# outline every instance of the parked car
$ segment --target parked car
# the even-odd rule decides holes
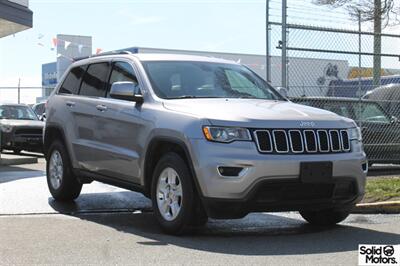
[[[355,122],[330,112],[290,102],[249,69],[235,62],[213,58],[182,55],[147,54],[115,54],[106,56],[96,56],[73,63],[69,68],[48,100],[44,142],[47,164],[47,180],[49,189],[54,199],[61,201],[73,200],[79,196],[83,184],[94,180],[141,192],[152,200],[155,217],[166,232],[179,234],[206,223],[208,218],[240,218],[254,211],[281,211],[296,210],[310,223],[316,225],[333,225],[345,219],[355,204],[361,200],[364,190],[367,167],[365,154],[362,148],[360,131]]]
[[[11,150],[18,155],[22,150],[36,152],[42,152],[42,135],[44,124],[41,120],[40,122],[34,111],[29,106],[21,104],[0,104],[0,128],[1,150]]]
[[[397,117],[400,117],[400,84],[391,84],[383,86],[382,86],[368,92],[363,96],[363,99],[376,101],[377,102],[382,106],[389,115]]]
[[[38,103],[32,106],[33,111],[36,113],[39,119],[39,120],[44,121],[45,119],[45,107],[46,103],[44,102],[40,102],[42,103]]]
[[[315,97],[303,97],[290,99],[294,102],[303,104],[331,111],[337,114],[354,120],[362,130],[363,142],[367,156],[370,165],[374,163],[400,163],[400,124],[397,118],[389,115],[377,102],[369,100],[360,100],[352,98]]]

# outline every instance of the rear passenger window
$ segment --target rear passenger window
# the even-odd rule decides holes
[[[81,95],[88,96],[101,97],[105,97],[106,91],[106,86],[108,77],[109,69],[109,62],[103,63],[97,63],[89,65],[89,66],[83,78],[79,94]]]
[[[85,71],[85,66],[77,66],[79,67],[72,68],[70,72],[67,75],[62,85],[59,90],[59,93],[70,94],[77,94],[79,86],[79,82]]]
[[[117,62],[113,64],[113,67],[109,83],[109,88],[107,96],[109,96],[110,89],[112,84],[115,82],[120,82],[122,81],[133,82],[136,86],[138,83],[136,76],[132,67],[129,63],[123,62]]]

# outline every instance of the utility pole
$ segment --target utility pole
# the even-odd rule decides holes
[[[374,46],[373,67],[373,82],[374,88],[380,85],[381,71],[381,43],[382,21],[382,11],[381,0],[374,0]]]
[[[265,63],[266,69],[266,79],[269,84],[271,81],[271,74],[270,49],[270,34],[269,11],[269,0],[266,0],[266,65]]]
[[[20,79],[19,77],[18,84],[18,104],[20,104]]]

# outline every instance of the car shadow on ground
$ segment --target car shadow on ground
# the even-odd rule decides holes
[[[271,214],[261,213],[249,215],[242,219],[236,220],[210,220],[204,228],[198,228],[189,234],[180,237],[163,234],[149,209],[139,210],[135,212],[87,213],[79,213],[79,209],[74,211],[74,203],[59,203],[49,197],[49,204],[57,211],[84,220],[112,228],[120,232],[137,235],[148,239],[136,243],[148,246],[173,245],[191,249],[224,254],[247,255],[289,255],[331,253],[357,250],[359,244],[399,244],[400,234],[384,232],[358,227],[350,224],[371,224],[375,222],[369,220],[367,216],[356,216],[344,225],[338,225],[330,228],[322,227],[313,227],[304,222],[300,217],[296,218],[286,217],[275,213]]]
[[[46,174],[44,171],[37,170],[33,170],[21,167],[15,166],[1,166],[0,169],[0,184],[15,181],[22,179],[24,179],[42,177]],[[23,174],[20,173],[23,172]]]

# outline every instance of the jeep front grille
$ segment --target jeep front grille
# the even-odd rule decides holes
[[[311,129],[262,129],[253,131],[258,150],[262,153],[269,153],[286,154],[291,153],[295,154],[316,153],[341,153],[350,151],[350,144],[348,132],[344,129],[317,129],[319,130]]]

